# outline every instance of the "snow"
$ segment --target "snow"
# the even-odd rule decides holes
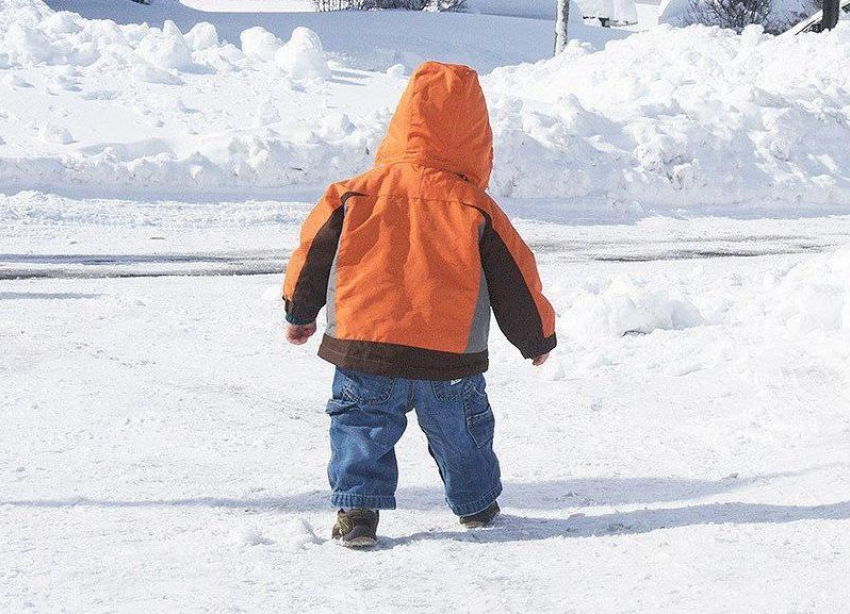
[[[136,55],[153,66],[168,70],[173,69],[177,71],[191,71],[194,67],[192,52],[179,29],[174,22],[166,21],[162,31],[152,30],[146,35],[135,50]]]
[[[323,411],[333,370],[314,356],[316,339],[303,349],[283,344],[279,271],[311,203],[70,199],[35,192],[0,198],[0,322],[3,428],[0,432],[0,507],[3,601],[11,611],[159,612],[396,611],[416,605],[417,611],[646,613],[801,612],[839,614],[850,596],[843,578],[850,572],[850,485],[845,464],[850,437],[847,320],[836,316],[838,297],[848,298],[848,253],[832,246],[850,243],[850,216],[783,219],[659,218],[587,224],[565,216],[558,222],[536,219],[533,203],[507,200],[506,206],[538,256],[543,282],[559,314],[560,346],[544,369],[532,369],[494,328],[488,389],[497,419],[496,443],[505,478],[504,515],[491,530],[463,532],[442,501],[441,484],[414,416],[399,449],[401,509],[381,515],[382,547],[371,553],[349,552],[328,539],[335,512],[326,506],[327,418]],[[571,319],[591,295],[607,304],[580,334]],[[627,297],[636,307],[619,328],[607,328],[615,297]],[[667,326],[669,316],[683,313],[672,301],[691,304],[704,319]],[[636,313],[646,334],[618,335]],[[262,274],[233,276],[254,266]]]
[[[497,191],[523,197],[587,198],[597,196],[640,204],[665,202],[671,207],[687,208],[737,203],[848,202],[848,176],[836,162],[850,152],[846,146],[850,116],[842,93],[850,76],[839,59],[850,42],[850,27],[829,34],[829,41],[812,36],[774,39],[751,27],[740,37],[729,31],[699,27],[680,29],[661,27],[609,45],[604,52],[593,53],[574,45],[556,59],[536,64],[496,69],[486,82],[494,96],[497,146],[509,159],[495,167],[494,183]],[[617,87],[599,87],[606,81]]]
[[[242,31],[255,27],[263,27],[283,41],[289,40],[295,28],[306,27],[318,34],[330,58],[348,67],[380,71],[402,62],[409,70],[429,59],[469,65],[486,73],[497,66],[537,60],[551,55],[553,47],[553,25],[547,20],[512,16],[408,11],[339,11],[326,13],[304,12],[221,12],[197,10],[173,0],[160,0],[147,6],[124,0],[47,0],[48,5],[57,10],[72,10],[90,19],[107,19],[128,25],[145,22],[159,29],[166,20],[174,21],[184,33],[198,23],[207,22],[215,25],[221,39],[238,45]],[[626,37],[628,33],[619,30],[585,26],[581,21],[571,25],[571,36],[600,48],[608,41]],[[38,0],[3,0],[7,2],[34,2]],[[245,4],[245,11],[252,10],[251,4]]]
[[[276,53],[283,44],[276,36],[259,26],[244,31],[240,36],[242,52],[249,56],[263,60],[269,61],[273,61]]]
[[[17,613],[386,612],[587,612],[595,614],[727,614],[731,612],[845,614],[850,570],[850,191],[850,22],[827,34],[773,39],[752,28],[739,36],[706,27],[633,33],[570,24],[571,34],[587,35],[592,44],[574,42],[554,60],[550,3],[475,0],[476,14],[252,12],[251,0],[162,0],[146,7],[124,0],[0,0],[0,610]],[[524,362],[493,325],[488,390],[497,420],[496,445],[504,476],[503,515],[490,530],[464,532],[444,506],[441,483],[414,417],[397,451],[401,467],[400,510],[382,514],[378,550],[350,553],[328,539],[335,512],[326,506],[327,415],[332,367],[315,357],[318,337],[302,348],[283,344],[280,276],[303,221],[327,183],[367,169],[411,69],[429,57],[472,64],[482,72],[497,145],[492,191],[535,252],[546,292],[557,312],[558,348],[541,369]],[[267,0],[269,11],[308,10],[296,0]]]
[[[612,336],[620,337],[629,334],[648,334],[656,330],[681,330],[702,324],[704,320],[698,309],[688,300],[671,298],[669,289],[647,289],[632,279],[618,278],[600,288],[581,289],[570,301],[570,306],[563,315],[564,327],[570,338],[586,341]]]
[[[317,29],[296,26],[285,39],[259,25],[241,32],[235,47],[211,23],[183,25],[166,20],[161,27],[88,20],[71,13],[56,13],[32,0],[8,0],[0,13],[1,51],[9,58],[0,99],[7,116],[0,118],[0,176],[4,190],[37,189],[77,194],[89,191],[120,193],[270,194],[295,183],[316,190],[341,177],[353,175],[369,165],[412,64],[394,62],[378,72],[340,64]],[[711,28],[674,29],[661,27],[612,42],[600,51],[574,41],[558,58],[497,68],[483,78],[495,134],[496,162],[490,190],[497,196],[558,200],[571,206],[650,212],[836,208],[850,203],[850,97],[850,74],[843,59],[850,51],[850,24],[829,34],[776,39],[751,28],[741,36]],[[510,19],[484,16],[443,14],[454,19]],[[53,128],[41,130],[47,115]]]
[[[275,64],[285,72],[294,81],[312,80],[324,81],[330,77],[330,70],[326,61],[321,41],[314,32],[306,28],[296,28],[288,42],[277,50],[274,57]]]
[[[202,51],[215,48],[219,46],[218,32],[213,25],[207,22],[203,22],[194,25],[190,31],[183,38],[192,51]]]

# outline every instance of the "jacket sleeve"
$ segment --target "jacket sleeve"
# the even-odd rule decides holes
[[[330,187],[306,220],[301,230],[299,247],[292,253],[287,266],[283,289],[287,321],[293,324],[307,324],[313,322],[326,301],[328,283],[333,261],[335,257],[342,229],[345,201],[349,196],[338,183]]]
[[[507,217],[494,202],[485,210],[480,210],[486,219],[480,241],[480,252],[492,308],[500,328],[510,342],[517,347],[525,358],[532,358],[551,351],[557,344],[555,329],[555,313],[550,303],[542,294],[542,287],[534,255],[515,229]]]

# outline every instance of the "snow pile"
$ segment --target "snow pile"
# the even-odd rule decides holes
[[[273,34],[261,27],[255,27],[244,31],[241,35],[242,50],[246,55],[263,60],[273,62],[294,80],[325,80],[331,76],[320,38],[315,33],[307,28],[299,27],[294,30],[289,41],[285,44]]]
[[[772,327],[784,327],[792,332],[801,333],[842,331],[850,334],[850,248],[844,248],[832,254],[814,258],[791,268],[784,276],[769,275],[765,280],[764,286],[769,298],[764,308]]]
[[[404,84],[404,64],[379,74],[340,68],[333,80],[321,39],[311,30],[296,27],[287,43],[260,26],[243,31],[239,47],[223,42],[212,24],[197,24],[185,34],[171,21],[161,28],[82,19],[79,15],[52,11],[36,0],[5,0],[0,6],[0,100],[7,113],[0,118],[0,179],[7,190],[80,187],[112,190],[203,191],[271,189],[290,184],[322,185],[367,169]],[[498,69],[483,79],[495,131],[495,167],[490,188],[495,196],[571,199],[585,208],[611,207],[633,211],[779,205],[798,207],[850,203],[850,64],[850,22],[827,34],[775,39],[750,28],[741,36],[711,28],[672,29],[664,27],[611,43],[602,52],[574,43],[557,59]],[[51,127],[40,125],[49,112]]]
[[[295,517],[286,522],[282,531],[285,536],[283,542],[285,548],[290,551],[296,551],[305,549],[322,542],[322,541],[316,534],[312,526],[304,519],[299,517]]]
[[[230,541],[235,545],[248,547],[262,545],[270,545],[274,543],[271,539],[265,537],[259,528],[252,526],[245,526],[232,529],[229,534]]]
[[[322,44],[318,36],[308,28],[298,27],[292,34],[290,41],[277,50],[274,57],[275,63],[291,77],[296,80],[304,80],[313,79],[324,80],[330,78],[330,70],[324,55]]]
[[[622,275],[613,279],[592,278],[577,286],[552,285],[547,290],[558,310],[558,335],[589,348],[600,347],[625,336],[649,334],[659,330],[682,331],[698,327],[719,326],[734,329],[752,327],[756,322],[768,338],[803,338],[810,335],[834,337],[836,333],[850,335],[850,245],[834,252],[809,258],[797,264],[744,278],[737,273],[709,282],[705,282],[705,269],[699,264],[680,276],[655,275],[651,282],[632,276]]]
[[[680,330],[702,325],[704,321],[700,311],[677,289],[671,290],[663,287],[651,288],[644,281],[623,277],[619,277],[607,283],[589,283],[584,287],[570,291],[567,296],[562,296],[559,288],[554,289],[553,296],[557,303],[570,305],[566,311],[559,313],[559,332],[584,343],[593,343],[630,334],[648,334],[656,330]]]
[[[136,54],[151,65],[161,68],[182,71],[191,70],[194,66],[191,49],[177,26],[173,22],[167,21],[162,30],[153,29],[143,38],[136,49]]]
[[[498,69],[486,80],[494,115],[497,165],[492,182],[497,193],[526,197],[602,198],[608,201],[645,202],[672,207],[688,207],[745,202],[847,203],[850,197],[850,68],[845,60],[850,51],[850,24],[844,23],[831,34],[773,38],[752,27],[742,35],[711,28],[695,27],[679,30],[663,27],[609,44],[605,51],[595,53],[575,44],[557,58],[536,64]]]
[[[217,29],[211,23],[197,23],[185,36],[173,21],[166,21],[161,29],[144,24],[119,25],[107,20],[87,20],[74,13],[52,11],[44,4],[35,0],[4,0],[0,12],[0,67],[27,67],[39,65],[70,65],[84,67],[99,63],[109,68],[132,68],[137,74],[146,75],[156,74],[156,69],[168,71],[172,78],[142,79],[154,83],[179,83],[177,77],[180,72],[192,73],[249,67],[249,60],[277,63],[294,78],[327,79],[329,72],[322,46],[316,34],[305,28],[296,28],[290,41],[285,44],[273,34],[258,26],[245,31],[241,35],[242,51],[232,45],[220,43]]]
[[[277,50],[284,44],[276,36],[259,26],[243,31],[240,38],[243,53],[251,57],[267,61],[273,61]]]

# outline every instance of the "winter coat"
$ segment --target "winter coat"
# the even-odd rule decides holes
[[[475,72],[468,67],[431,62],[421,65],[412,76],[377,153],[374,168],[357,177],[331,185],[303,226],[300,244],[288,263],[283,293],[289,323],[310,324],[327,303],[327,328],[318,356],[338,366],[375,374],[414,379],[451,380],[483,372],[489,367],[487,345],[491,307],[506,338],[527,358],[547,353],[556,346],[554,310],[543,295],[534,256],[500,208],[485,192],[492,168],[492,136],[485,99]]]

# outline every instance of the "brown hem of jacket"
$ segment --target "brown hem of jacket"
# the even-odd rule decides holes
[[[338,339],[325,335],[319,349],[318,354],[321,358],[339,367],[372,374],[418,380],[452,380],[483,373],[489,368],[488,351],[464,354],[440,351],[386,343]]]

